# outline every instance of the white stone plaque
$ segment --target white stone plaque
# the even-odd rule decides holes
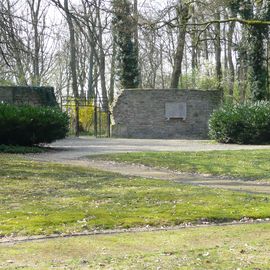
[[[167,119],[178,118],[185,120],[186,118],[187,107],[185,102],[166,102],[165,105],[165,116]]]

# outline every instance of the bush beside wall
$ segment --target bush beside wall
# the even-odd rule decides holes
[[[0,144],[13,145],[20,145],[29,146],[44,143],[49,143],[65,137],[68,131],[69,120],[67,114],[61,112],[58,108],[42,107],[33,107],[25,105],[23,106],[17,106],[6,104],[0,104]]]
[[[270,102],[266,101],[262,101],[254,103],[249,102],[242,104],[226,104],[212,114],[209,121],[210,135],[211,138],[223,143],[253,144],[265,144],[270,143]]]

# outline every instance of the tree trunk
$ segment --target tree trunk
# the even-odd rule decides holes
[[[92,47],[91,50],[89,58],[89,65],[88,78],[88,82],[87,99],[89,100],[94,97],[94,80],[93,76],[94,66],[94,55]]]
[[[235,27],[235,22],[231,22],[229,25],[228,35],[227,36],[228,42],[228,46],[227,51],[228,55],[229,75],[229,94],[232,98],[233,97],[234,91],[235,72],[235,70],[233,60],[232,49],[233,39],[233,35]]]
[[[110,82],[109,99],[109,103],[112,104],[114,100],[114,92],[115,76],[115,69],[116,53],[116,47],[114,33],[113,34],[113,43],[111,63],[111,67]]]
[[[221,89],[222,75],[221,55],[222,50],[221,47],[221,36],[220,23],[216,23],[215,26],[215,32],[216,36],[215,43],[215,54],[216,72],[216,77],[218,81],[218,88]],[[220,12],[218,11],[216,11],[215,19],[219,21],[220,19]]]
[[[13,19],[10,3],[10,1],[9,0],[7,1],[8,13],[8,23],[10,40],[12,48],[13,48],[14,58],[16,62],[16,78],[17,84],[22,85],[28,85],[27,81],[26,76],[22,62],[21,56],[20,53],[20,45],[17,40],[16,38]]]
[[[192,88],[195,88],[196,82],[196,78],[197,60],[197,44],[196,39],[197,33],[195,23],[196,23],[195,16],[195,11],[194,4],[191,9],[192,17],[192,24],[194,24],[193,29],[192,27],[191,40],[191,57],[192,75]]]
[[[247,80],[247,67],[245,63],[246,61],[244,59],[240,59],[238,75],[238,82],[239,94],[240,102],[244,102],[246,96]]]
[[[119,80],[122,88],[138,88],[139,84],[139,79],[138,60],[134,39],[134,19],[131,12],[131,8],[129,0],[112,0],[113,5],[113,9],[114,17],[113,24],[116,34],[116,38],[118,49],[118,68]]]
[[[223,48],[224,61],[223,65],[224,73],[223,75],[224,79],[227,79],[228,71],[228,46],[226,36],[227,27],[225,23],[223,26],[222,33],[224,41],[222,42],[224,43]]]
[[[134,52],[136,59],[137,57],[138,69],[138,84],[139,88],[142,88],[141,71],[139,64],[139,42],[138,25],[138,1],[136,0],[134,0],[134,21],[135,19],[134,26],[134,48],[135,54]]]
[[[75,135],[79,137],[79,108],[78,97],[79,99],[78,90],[77,80],[76,61],[76,52],[75,35],[74,26],[72,21],[72,17],[69,10],[68,4],[68,0],[64,0],[64,5],[66,18],[68,25],[70,37],[70,65],[72,81],[72,88],[75,101]]]
[[[107,112],[108,109],[108,99],[106,85],[106,79],[105,74],[106,70],[105,59],[105,55],[103,45],[103,32],[101,19],[100,12],[100,2],[99,0],[99,4],[96,10],[97,14],[98,24],[98,36],[99,56],[99,64],[100,78],[102,95],[103,107]]]
[[[186,30],[187,26],[186,25],[189,19],[189,8],[188,4],[183,3],[182,5],[181,2],[177,8],[177,13],[180,19],[179,25],[179,29],[177,47],[176,52],[174,58],[174,63],[172,75],[171,80],[170,88],[178,88],[179,82],[180,77],[182,72],[182,66],[183,56],[185,44]]]
[[[161,44],[160,49],[160,58],[161,74],[161,83],[162,89],[165,89],[165,84],[164,73],[164,69],[163,60],[164,62],[163,57],[163,44]]]
[[[32,81],[32,85],[36,86],[40,86],[41,81],[39,64],[40,46],[39,32],[38,29],[39,15],[41,0],[38,0],[35,8],[35,1],[33,0],[28,1],[28,3],[31,10],[31,15],[32,25],[34,32],[34,52],[32,57],[33,59],[33,70]]]

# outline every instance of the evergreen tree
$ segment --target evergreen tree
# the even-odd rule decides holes
[[[249,72],[248,76],[251,88],[252,97],[254,101],[267,99],[268,94],[267,91],[267,80],[266,51],[265,41],[267,40],[268,36],[268,26],[260,24],[256,25],[247,25],[243,25],[243,41],[240,47],[240,57],[246,54],[246,58],[249,68]],[[270,2],[268,1],[237,0],[232,0],[230,4],[231,9],[235,12],[239,14],[243,19],[248,20],[260,20],[262,21],[270,19]]]
[[[115,33],[115,39],[117,47],[117,74],[120,81],[121,87],[126,88],[138,88],[139,84],[138,56],[134,40],[135,29],[135,21],[132,17],[131,3],[127,0],[113,0],[113,10],[114,12],[113,25]]]

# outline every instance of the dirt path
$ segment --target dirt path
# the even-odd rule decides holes
[[[225,150],[237,150],[260,149],[270,149],[270,145],[259,146],[257,145],[231,145],[219,144],[204,140],[156,140],[134,139],[97,139],[89,137],[81,137],[79,138],[69,138],[56,142],[50,145],[56,150],[45,153],[33,155],[26,155],[28,158],[41,161],[49,161],[84,166],[111,172],[119,173],[124,175],[175,181],[180,183],[219,188],[252,193],[261,193],[270,194],[270,183],[257,182],[253,181],[246,181],[239,179],[234,179],[222,177],[194,174],[186,174],[174,171],[143,166],[143,165],[120,163],[105,161],[100,161],[85,157],[98,154],[109,153],[131,152],[140,151],[202,151]]]
[[[93,168],[100,170],[117,173],[127,176],[136,176],[140,177],[166,180],[173,181],[184,184],[190,184],[200,186],[205,186],[213,188],[220,188],[244,192],[253,193],[257,193],[270,194],[270,183],[259,182],[251,181],[246,181],[239,179],[234,179],[226,177],[220,177],[207,175],[197,174],[192,174],[182,173],[165,169],[161,169],[135,164],[119,163],[112,161],[104,161],[92,159],[87,160],[85,159],[81,159],[77,160],[65,160],[64,163],[69,164],[76,165]]]

